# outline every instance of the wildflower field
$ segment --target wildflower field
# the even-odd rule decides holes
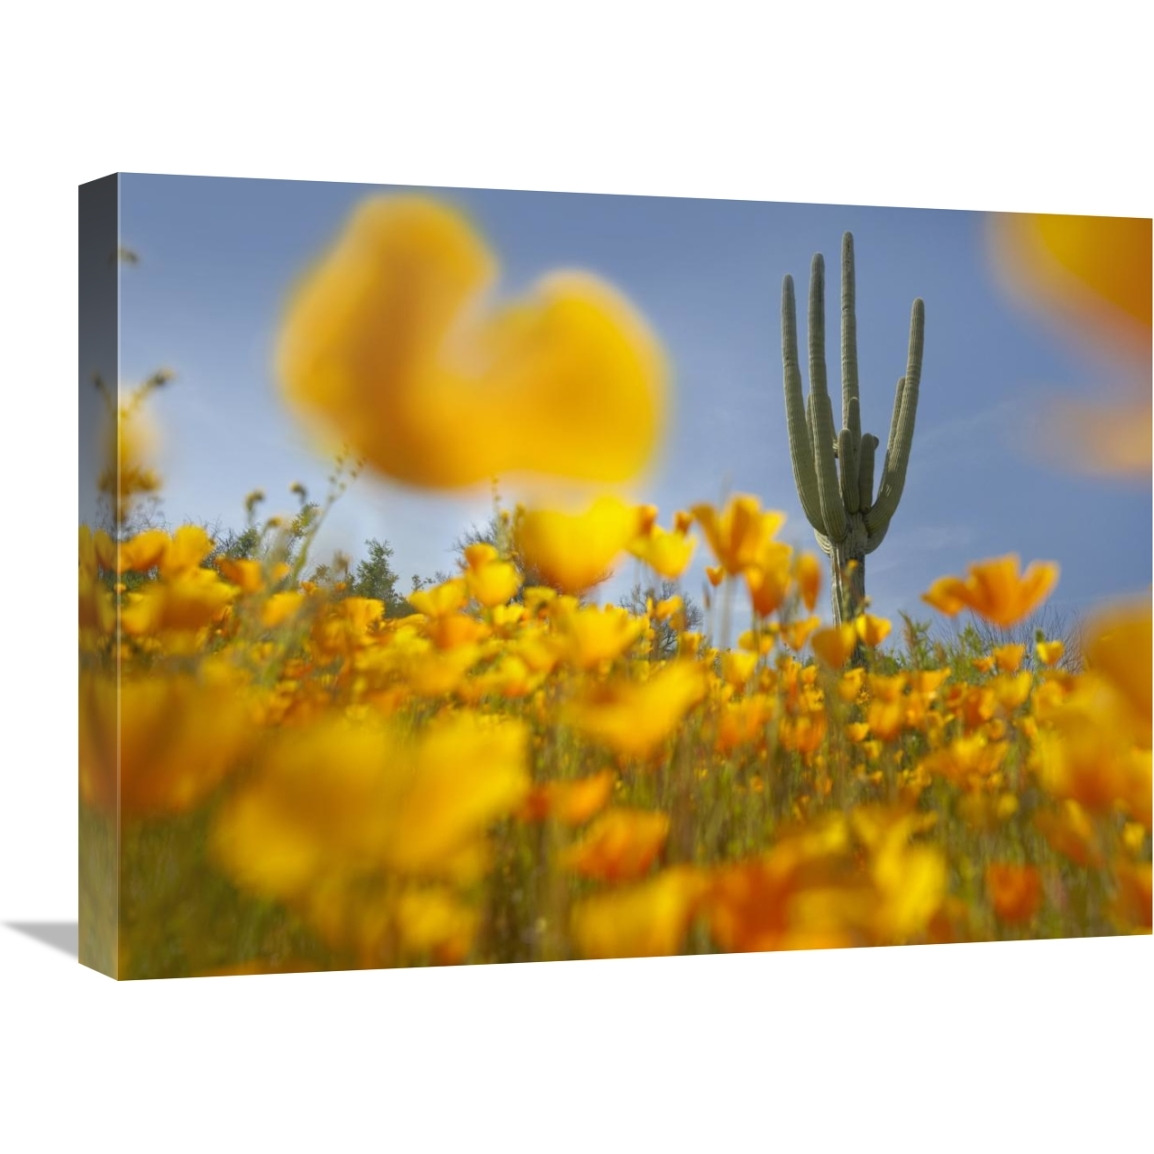
[[[784,545],[773,493],[663,510],[619,495],[660,443],[668,384],[663,346],[630,301],[593,275],[560,273],[497,312],[482,307],[496,258],[461,216],[430,199],[403,197],[369,200],[290,296],[276,352],[283,397],[333,461],[329,491],[317,503],[299,486],[294,514],[262,517],[263,493],[248,495],[246,530],[216,541],[203,526],[141,527],[137,511],[164,488],[148,410],[164,373],[134,390],[108,390],[108,434],[101,488],[112,524],[79,529],[81,959],[127,978],[957,942],[1151,932],[1151,613],[1149,600],[1093,611],[1078,638],[1009,635],[1048,601],[1060,574],[1046,558],[983,558],[925,589],[925,618],[977,623],[945,644],[912,619],[894,622],[871,613],[860,561],[839,544],[859,523],[867,551],[879,543],[901,495],[916,412],[922,317],[914,307],[908,364],[874,495],[872,439],[857,417],[856,380],[843,380],[845,429],[834,429],[811,287],[809,402],[798,379],[791,282],[782,307],[786,400],[799,494],[829,556]],[[349,558],[317,559],[312,546],[330,508],[367,473],[433,491],[475,486],[526,472],[583,484],[579,499],[507,508],[496,496],[490,525],[457,552],[456,571],[400,597],[362,596]],[[631,605],[611,605],[598,591],[624,565],[644,575]],[[695,554],[708,557],[706,588],[687,588],[682,579]]]

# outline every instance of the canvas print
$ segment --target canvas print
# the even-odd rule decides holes
[[[1151,932],[1151,220],[122,174],[80,188],[79,754],[81,961],[120,979],[955,943]]]

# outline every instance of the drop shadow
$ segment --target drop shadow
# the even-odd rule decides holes
[[[6,922],[8,928],[15,930],[44,943],[68,955],[74,959],[78,959],[78,922]]]

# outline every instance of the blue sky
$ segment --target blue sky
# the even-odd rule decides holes
[[[876,612],[933,617],[919,596],[939,575],[964,572],[969,562],[1010,552],[1060,563],[1062,578],[1051,602],[1063,615],[1076,613],[1103,599],[1147,590],[1151,580],[1150,480],[1109,481],[1059,470],[1026,447],[1043,408],[1057,396],[1110,398],[1119,371],[1012,301],[992,276],[984,215],[968,212],[480,190],[427,190],[467,210],[503,263],[499,294],[518,295],[541,276],[561,267],[592,269],[626,293],[658,333],[673,364],[674,408],[663,453],[632,494],[658,505],[664,525],[676,509],[746,491],[789,516],[780,539],[817,549],[795,493],[785,431],[779,315],[782,276],[794,275],[802,319],[812,254],[826,254],[828,356],[831,391],[840,386],[836,308],[841,234],[855,234],[862,422],[886,442],[896,380],[904,371],[910,307],[917,295],[926,300],[926,358],[906,489],[884,544],[867,559],[867,588]],[[244,495],[258,486],[269,495],[264,513],[294,509],[288,488],[297,479],[322,496],[328,467],[278,398],[271,353],[288,287],[336,236],[361,198],[399,188],[351,184],[127,175],[121,178],[121,237],[141,258],[121,274],[120,382],[127,387],[163,365],[176,371],[177,381],[155,398],[154,411],[165,432],[164,518],[241,526]],[[365,475],[338,501],[316,555],[339,548],[357,557],[370,536],[390,541],[402,580],[451,568],[453,538],[488,515],[490,495],[430,496]],[[699,598],[707,555],[702,542],[684,588]],[[629,561],[602,596],[619,598],[637,573]]]

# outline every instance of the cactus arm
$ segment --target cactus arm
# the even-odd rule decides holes
[[[858,472],[858,462],[852,430],[844,427],[838,436],[839,457],[841,469],[840,476],[842,502],[847,513],[855,513],[859,511],[860,501],[860,486]]]
[[[865,434],[862,438],[858,461],[859,481],[859,510],[864,513],[868,511],[872,503],[873,497],[873,486],[875,459],[875,451],[879,444],[878,438],[872,434]]]
[[[895,392],[894,404],[889,433],[887,440],[886,453],[886,460],[892,457],[895,438],[900,419],[901,410],[906,378],[903,376],[898,380]]]
[[[866,539],[865,552],[868,555],[878,548],[884,539],[892,521],[886,521],[884,525],[874,534],[867,533]]]
[[[866,527],[871,536],[884,531],[899,502],[904,486],[916,416],[924,339],[924,303],[920,298],[914,301],[911,317],[907,370],[903,386],[899,387],[900,409],[891,432],[892,449],[888,452],[876,503],[866,516]]]
[[[832,417],[832,409],[827,386],[825,354],[824,279],[824,261],[820,254],[816,254],[812,261],[808,320],[809,354],[813,425],[814,463],[826,535],[834,542],[840,541],[846,533],[846,512],[842,504],[833,451],[835,440]]]
[[[843,409],[843,425],[853,433],[855,449],[860,446],[861,434],[855,301],[855,269],[853,239],[851,233],[847,232],[843,234],[842,247],[841,330]]]
[[[787,275],[783,282],[782,315],[783,361],[788,438],[795,482],[805,516],[815,530],[822,532],[824,528],[812,447],[812,426],[807,416],[798,357],[796,314],[792,277]]]
[[[816,398],[813,404],[815,461],[820,462],[817,467],[822,512],[827,534],[835,542],[843,541],[847,531],[848,522],[835,462],[838,443],[833,424],[832,405],[828,394]]]

